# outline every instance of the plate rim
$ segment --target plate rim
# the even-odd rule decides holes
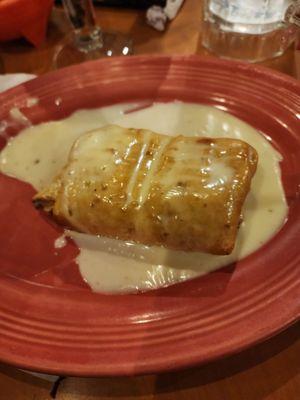
[[[145,56],[131,56],[130,60],[138,62],[146,62],[156,60],[169,60],[184,61],[191,60],[194,62],[201,62],[216,63],[220,65],[225,65],[234,64],[241,70],[247,71],[252,70],[254,75],[257,73],[264,75],[272,76],[283,82],[289,83],[296,90],[300,101],[300,82],[295,79],[277,71],[271,70],[262,66],[246,64],[242,62],[236,61],[219,60],[212,57],[186,56],[167,56],[163,55],[151,56]],[[139,368],[139,371],[128,371],[128,373],[121,371],[118,372],[116,368],[103,374],[97,370],[93,375],[92,371],[88,373],[86,371],[73,369],[69,370],[63,369],[68,375],[81,376],[118,376],[131,375],[178,370],[200,364],[197,361],[192,362],[186,361],[175,366],[169,364],[154,370],[145,366]],[[271,329],[268,333],[258,335],[256,340],[241,344],[233,349],[216,356],[210,356],[201,359],[201,364],[227,356],[238,353],[271,337],[277,334],[296,322],[300,317],[300,309],[297,316],[297,314],[286,319],[286,321],[275,329]],[[30,87],[36,79],[49,79],[54,74],[63,75],[67,69],[51,72],[35,79],[8,90],[0,94],[0,100],[4,99],[14,93],[21,87]],[[5,360],[0,349],[1,360],[21,368],[30,370],[38,370],[28,362],[28,364],[15,362],[11,359]],[[92,61],[85,64],[86,67],[96,67],[97,64],[110,62],[117,64],[125,58],[116,58],[109,60],[102,60]],[[38,371],[55,374],[62,372],[56,369],[39,366]],[[68,71],[78,70],[78,65],[67,68]]]

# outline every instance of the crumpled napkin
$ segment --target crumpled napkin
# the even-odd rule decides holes
[[[178,13],[180,8],[185,0],[167,0],[165,8],[155,5],[149,8],[146,13],[146,20],[148,24],[157,30],[161,31],[165,30],[166,25],[168,21],[174,19]]]

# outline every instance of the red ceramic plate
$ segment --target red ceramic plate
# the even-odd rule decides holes
[[[234,265],[194,280],[161,290],[134,295],[112,296],[93,293],[82,283],[74,258],[79,250],[71,242],[55,255],[53,247],[53,240],[60,235],[60,228],[40,216],[31,205],[33,187],[0,174],[0,360],[24,368],[59,374],[90,376],[132,374],[164,371],[191,366],[239,351],[276,333],[298,319],[300,312],[300,199],[300,83],[276,72],[246,64],[194,57],[148,57],[144,56],[100,61],[79,65],[43,76],[0,95],[0,118],[5,120],[11,107],[17,104],[34,123],[61,118],[80,108],[92,108],[120,102],[180,100],[218,106],[246,121],[272,139],[274,146],[283,154],[282,177],[289,206],[288,220],[279,233],[258,251]],[[24,107],[27,97],[39,97],[39,104],[31,108]],[[21,127],[11,127],[8,133],[13,136]]]

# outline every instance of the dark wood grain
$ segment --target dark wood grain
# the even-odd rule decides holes
[[[275,337],[240,354],[195,369],[161,375],[153,375],[129,378],[101,378],[97,379],[67,378],[58,386],[57,400],[127,399],[200,400],[300,400],[300,324],[297,324]],[[157,32],[145,24],[144,12],[135,10],[101,9],[97,10],[97,20],[105,30],[112,29],[126,33],[133,38],[135,45],[135,54],[199,54],[205,56],[209,54],[201,45],[201,2],[197,0],[186,0],[181,12],[164,33]],[[46,42],[37,50],[22,40],[0,45],[0,70],[3,73],[24,72],[40,74],[50,71],[53,54],[60,41],[70,28],[61,9],[54,9],[51,19]],[[39,400],[50,399],[51,383],[35,377],[7,365],[0,365],[0,400]],[[300,60],[300,56],[291,48],[280,58],[263,63],[266,66],[300,78],[300,68],[296,65]]]

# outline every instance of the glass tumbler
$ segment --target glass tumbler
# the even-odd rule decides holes
[[[300,1],[282,0],[204,0],[204,18],[202,44],[211,51],[221,57],[239,59],[251,62],[257,62],[276,57],[282,55],[287,48],[293,43],[297,35],[297,25],[299,25],[300,7]]]

